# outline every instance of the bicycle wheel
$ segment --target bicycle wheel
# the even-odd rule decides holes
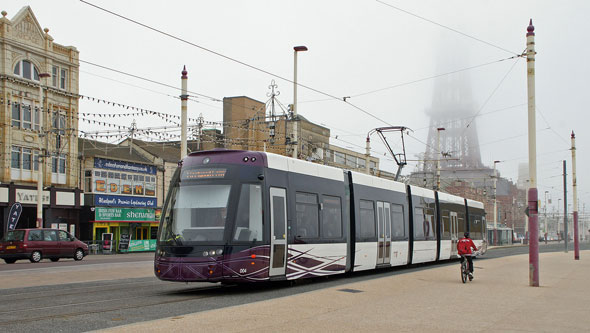
[[[463,283],[466,283],[468,276],[467,260],[465,259],[461,264],[461,278]]]

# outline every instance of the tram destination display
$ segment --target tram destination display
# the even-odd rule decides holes
[[[183,170],[181,175],[181,179],[184,180],[211,179],[224,178],[226,174],[227,170],[226,168],[200,168],[198,169],[191,169]]]

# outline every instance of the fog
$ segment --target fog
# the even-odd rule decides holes
[[[222,98],[243,95],[266,102],[269,82],[274,79],[280,92],[279,100],[286,105],[292,103],[293,89],[291,81],[293,74],[293,46],[304,45],[310,49],[298,56],[298,82],[317,91],[300,87],[298,91],[298,112],[308,119],[331,128],[331,143],[363,152],[366,133],[377,126],[402,125],[414,129],[406,139],[407,158],[413,160],[425,151],[430,121],[427,110],[435,108],[434,90],[446,87],[463,91],[462,96],[471,96],[473,122],[477,128],[482,162],[491,168],[497,159],[500,176],[517,181],[519,164],[528,162],[527,120],[526,59],[515,57],[526,48],[526,29],[532,17],[535,28],[536,40],[537,161],[539,197],[548,191],[554,207],[562,196],[562,159],[571,167],[570,133],[577,132],[577,170],[585,170],[590,161],[587,135],[583,128],[590,118],[584,108],[590,70],[585,58],[590,48],[585,42],[590,26],[586,16],[590,9],[589,1],[390,1],[228,1],[88,1],[93,4],[172,35],[175,39],[138,25],[79,1],[39,1],[6,1],[0,6],[10,20],[24,5],[30,5],[42,28],[47,27],[56,44],[76,46],[80,53],[80,94],[144,109],[173,114],[180,113],[179,91],[88,64],[93,63],[179,88],[181,70],[186,64],[192,96],[188,116],[196,119],[201,113],[206,121],[222,121]],[[80,113],[126,113],[128,109],[81,99]],[[135,119],[139,128],[163,125],[158,117],[129,117],[101,120],[127,126]],[[578,174],[578,190],[581,210],[590,197],[590,185],[582,172]],[[373,154],[381,158],[382,169],[396,171],[391,158],[384,155],[385,148],[375,143]],[[99,128],[81,120],[80,131],[95,131]],[[405,174],[414,170],[420,162],[412,160],[404,170]]]

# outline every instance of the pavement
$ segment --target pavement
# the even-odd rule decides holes
[[[205,332],[324,332],[391,331],[414,332],[430,331],[443,332],[535,332],[590,331],[588,279],[590,275],[590,251],[580,251],[580,260],[573,260],[574,254],[564,252],[540,253],[540,287],[529,287],[528,254],[481,260],[475,260],[475,281],[461,284],[458,263],[447,265],[433,265],[417,270],[398,270],[399,274],[317,290],[295,295],[197,313],[132,324],[106,329],[101,332],[184,332],[188,331]],[[87,265],[27,269],[0,272],[0,286],[8,285],[12,288],[90,281],[112,280],[114,276],[121,278],[153,277],[153,262],[138,255],[136,262],[102,263],[99,257],[90,257]]]
[[[573,260],[573,252],[539,253],[540,287],[529,287],[528,254],[475,261],[475,281],[464,284],[460,281],[459,265],[430,266],[426,269],[319,290],[291,296],[192,314],[121,326],[103,330],[103,332],[184,332],[188,331],[209,332],[326,332],[391,331],[414,332],[432,331],[441,332],[533,332],[590,331],[590,294],[587,289],[590,270],[590,251],[580,251],[580,260]]]

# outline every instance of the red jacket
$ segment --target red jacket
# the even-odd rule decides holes
[[[470,238],[466,238],[464,237],[459,240],[457,244],[457,248],[458,252],[459,255],[472,254],[472,248],[476,250],[477,252],[477,248],[474,243]]]

